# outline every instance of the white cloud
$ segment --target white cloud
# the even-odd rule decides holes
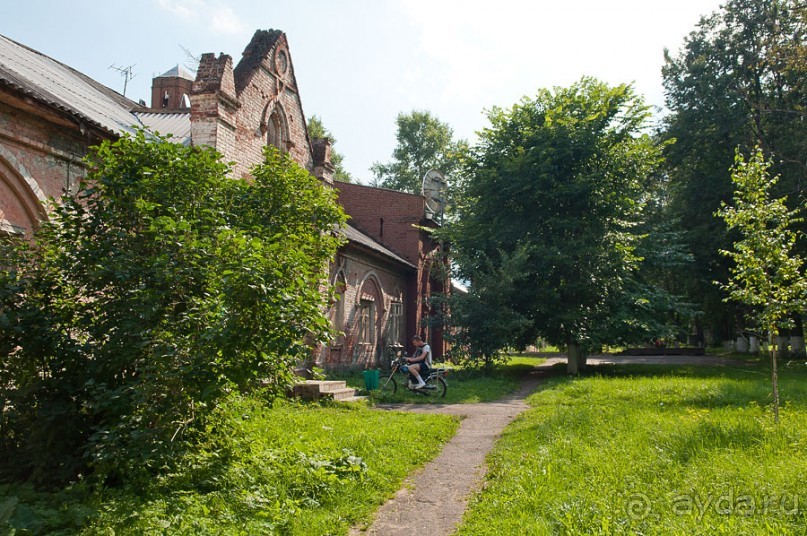
[[[210,9],[210,14],[212,18],[212,28],[215,33],[229,35],[235,35],[240,34],[246,31],[246,27],[231,8],[227,6],[219,5]]]
[[[158,5],[166,11],[185,21],[197,25],[202,24],[214,34],[225,35],[237,35],[245,32],[246,26],[231,7],[221,2],[213,2],[205,0],[157,0]]]
[[[443,102],[474,107],[496,105],[509,106],[523,95],[534,95],[538,88],[569,85],[584,75],[592,75],[610,83],[635,82],[638,91],[646,94],[650,102],[661,99],[660,84],[663,47],[678,49],[701,15],[715,10],[721,0],[644,0],[576,0],[569,2],[522,0],[467,0],[461,3],[451,0],[400,0],[405,14],[420,31],[412,41],[422,55],[436,64],[437,75],[445,79],[441,97]]]
[[[181,19],[190,21],[198,18],[199,5],[203,3],[198,0],[157,0],[158,6]]]

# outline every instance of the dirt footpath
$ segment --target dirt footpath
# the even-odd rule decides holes
[[[499,401],[487,403],[443,405],[416,405],[412,404],[386,405],[384,409],[429,413],[441,413],[461,416],[462,420],[457,434],[447,443],[439,456],[405,481],[403,488],[390,500],[379,509],[372,525],[364,530],[354,528],[350,532],[351,536],[372,535],[394,536],[403,535],[441,536],[451,534],[461,519],[471,494],[481,488],[486,470],[485,458],[503,429],[520,413],[528,407],[524,400],[538,385],[539,372],[524,379],[518,391]]]

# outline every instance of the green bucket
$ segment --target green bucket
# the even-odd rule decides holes
[[[364,381],[366,390],[377,390],[379,383],[379,370],[365,370],[363,373],[364,377]]]

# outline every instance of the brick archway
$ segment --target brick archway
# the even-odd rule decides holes
[[[46,218],[46,213],[44,205],[46,198],[39,186],[33,178],[8,150],[0,145],[0,234],[20,236],[32,233],[40,221]]]

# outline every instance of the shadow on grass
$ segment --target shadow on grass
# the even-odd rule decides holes
[[[669,408],[711,409],[728,407],[767,406],[772,403],[772,392],[770,367],[766,362],[744,365],[716,366],[681,365],[614,364],[591,365],[577,377],[567,376],[565,364],[539,369],[539,375],[548,380],[540,385],[536,393],[554,389],[561,389],[575,396],[587,396],[585,379],[638,380],[663,380],[673,380],[667,383],[661,382],[641,390],[619,389],[609,392],[609,398],[615,401],[631,401],[638,408],[644,405],[665,405]],[[779,366],[779,387],[782,403],[801,408],[807,408],[807,364],[790,360]],[[678,384],[690,380],[686,388]]]

